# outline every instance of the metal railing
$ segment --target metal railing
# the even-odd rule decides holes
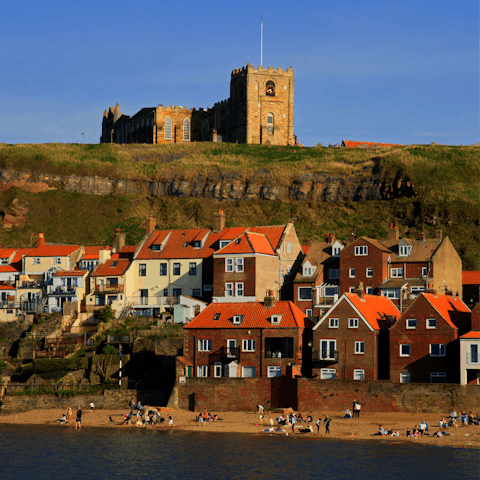
[[[293,351],[287,350],[276,350],[274,351],[266,351],[265,354],[265,358],[294,358]]]
[[[213,364],[216,362],[223,362],[236,359],[239,360],[240,358],[240,347],[225,347],[225,346],[214,352],[209,355],[209,364]]]
[[[168,305],[167,300],[171,297],[159,296],[151,296],[147,297],[129,297],[126,299],[127,303],[133,307],[140,306]]]
[[[47,290],[47,294],[52,295],[75,295],[77,292],[77,286],[48,286]]]
[[[320,351],[314,350],[312,352],[312,361],[314,362],[325,363],[337,363],[339,360],[339,352],[336,350],[330,350],[326,349],[328,350],[318,350]]]

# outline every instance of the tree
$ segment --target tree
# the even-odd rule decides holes
[[[99,376],[102,383],[104,383],[107,379],[110,368],[114,359],[114,356],[118,355],[119,351],[116,347],[110,344],[104,346],[102,351],[102,355],[97,357],[94,366],[94,370]]]
[[[98,321],[106,323],[115,318],[115,310],[114,310],[109,306],[111,305],[108,305],[104,307],[95,311],[95,316],[100,320]]]

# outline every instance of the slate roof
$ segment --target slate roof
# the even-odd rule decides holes
[[[262,302],[244,302],[212,303],[184,327],[186,329],[206,329],[257,328],[305,328],[307,320],[303,312],[290,301],[275,301],[272,307],[265,308]],[[232,320],[234,315],[244,315],[241,325],[234,325]],[[272,315],[283,315],[279,324],[272,324],[270,319]],[[220,314],[219,320],[214,320],[215,314]]]

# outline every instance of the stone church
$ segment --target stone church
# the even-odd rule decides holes
[[[286,69],[269,67],[265,69],[261,66],[255,68],[250,63],[246,66],[232,71],[230,85],[230,98],[216,103],[213,108],[197,109],[178,106],[162,106],[142,109],[131,117],[121,113],[118,103],[104,112],[100,142],[105,143],[130,144],[135,143],[161,144],[200,141],[225,142],[274,145],[295,145],[295,138],[293,132],[294,88],[293,67]]]

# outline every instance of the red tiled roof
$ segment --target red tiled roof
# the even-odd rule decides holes
[[[370,147],[375,146],[382,147],[403,146],[405,146],[401,144],[385,143],[373,142],[355,141],[343,140],[342,142],[346,147],[353,148],[357,148],[360,146],[366,146]]]
[[[427,293],[422,293],[421,296],[423,296],[434,308],[445,320],[452,328],[457,328],[452,320],[451,315],[456,312],[460,312],[469,313],[470,310],[459,297],[453,297],[449,295],[435,295]]]
[[[0,266],[0,273],[17,272],[18,272],[22,269],[20,267],[20,270],[11,265],[3,265],[5,266]]]
[[[0,285],[0,290],[15,290],[15,287],[11,285]]]
[[[480,271],[462,271],[462,284],[465,285],[479,285],[480,283]]]
[[[53,276],[62,276],[60,277],[67,276],[82,276],[89,272],[85,270],[74,270],[72,271],[58,271],[53,274]]]
[[[268,239],[274,251],[279,248],[280,241],[285,230],[286,225],[281,225],[279,226],[271,226],[251,227],[248,232],[256,233],[260,233],[265,235]]]
[[[218,328],[226,329],[231,328],[290,328],[305,327],[305,316],[301,310],[289,301],[278,301],[270,308],[264,308],[263,303],[257,302],[221,303],[212,303],[198,315],[187,325],[183,328],[191,329]],[[233,325],[232,320],[234,315],[244,315],[241,325]],[[282,315],[279,325],[272,324],[270,319],[272,315]],[[214,320],[214,316],[219,313],[220,315],[219,320]]]
[[[257,233],[246,232],[232,242],[216,252],[214,254],[243,254],[256,253],[270,255],[276,255],[265,235]]]
[[[30,248],[18,248],[16,251],[16,253],[12,262],[12,264],[18,262],[22,262],[21,261],[23,257],[23,255],[27,255],[29,253],[34,249]],[[21,270],[21,263],[19,269]]]
[[[361,300],[356,293],[346,293],[345,295],[352,303],[370,325],[370,326],[376,330],[380,330],[380,326],[378,322],[380,315],[384,315],[394,316],[397,320],[400,316],[400,312],[392,302],[386,297],[365,294]]]
[[[63,256],[67,256],[75,251],[80,248],[79,245],[46,245],[39,247],[35,248],[29,252],[26,256],[29,257],[44,257]]]
[[[478,331],[472,330],[463,335],[458,338],[462,339],[469,338],[476,339],[480,338],[480,331]]]
[[[303,252],[305,255],[308,254],[309,248],[310,250],[310,245],[302,245],[302,248]]]
[[[106,276],[119,276],[123,275],[130,264],[130,259],[111,259],[103,264],[98,265],[92,273],[91,277]],[[112,266],[115,261],[117,265]]]
[[[16,250],[15,248],[0,248],[0,258],[7,258],[11,256]]]
[[[85,253],[81,258],[81,260],[90,260],[99,259],[99,251],[102,250],[106,249],[107,250],[111,250],[111,246],[86,246],[84,247]]]

